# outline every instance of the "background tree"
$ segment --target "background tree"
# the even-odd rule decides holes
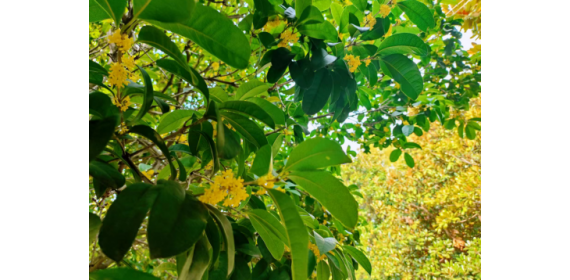
[[[151,279],[155,277],[186,279],[304,279],[308,277],[354,279],[356,268],[361,266],[372,274],[372,266],[359,245],[358,216],[354,188],[348,188],[334,175],[340,175],[340,165],[351,162],[356,152],[340,148],[347,139],[360,142],[363,149],[395,147],[402,149],[408,166],[415,166],[410,150],[419,148],[408,137],[430,131],[430,123],[439,122],[473,140],[481,118],[464,119],[461,114],[480,93],[480,56],[467,54],[460,45],[462,19],[447,18],[437,2],[404,1],[342,2],[299,0],[209,1],[165,0],[158,1],[90,0],[89,81],[90,277],[94,279]]]
[[[474,141],[461,138],[458,134],[437,125],[422,137],[414,137],[423,149],[415,151],[414,156],[418,162],[416,168],[410,169],[401,160],[393,163],[388,160],[389,150],[380,151],[375,149],[369,154],[361,154],[353,165],[343,167],[343,176],[347,183],[355,184],[362,195],[357,200],[360,206],[360,215],[366,218],[368,224],[362,227],[361,242],[371,253],[369,257],[374,268],[372,279],[481,279],[481,136],[479,132]],[[480,115],[480,98],[473,101],[473,108],[463,116],[469,118]],[[367,279],[366,272],[360,270],[357,274],[358,279]]]

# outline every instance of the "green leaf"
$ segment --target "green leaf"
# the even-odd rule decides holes
[[[188,38],[210,53],[229,65],[239,69],[245,69],[248,65],[251,51],[247,37],[243,33],[232,21],[211,7],[207,7],[197,3],[190,20],[180,23],[172,23],[156,22],[152,21],[153,24]]]
[[[271,88],[271,85],[266,83],[261,82],[258,80],[252,80],[242,85],[237,89],[236,93],[235,98],[239,100],[245,100],[267,92],[268,89]]]
[[[187,21],[191,16],[194,9],[195,11],[195,1],[179,0],[162,0],[158,1],[148,0],[134,0],[133,3],[134,9],[133,13],[135,18],[157,21],[166,23],[171,22],[182,22]]]
[[[187,176],[185,167],[184,167],[182,163],[178,158],[174,152],[172,152],[171,155],[173,156],[177,163],[179,171],[179,181],[183,181],[182,182],[186,181]]]
[[[135,118],[130,123],[134,123],[141,119],[151,107],[154,100],[153,95],[154,91],[153,88],[153,84],[151,79],[147,72],[144,69],[137,65],[137,67],[141,73],[145,85],[143,97],[143,103],[138,113]]]
[[[365,11],[368,4],[366,0],[354,0],[353,3],[355,7],[359,9],[359,10],[363,12]]]
[[[120,262],[131,246],[147,213],[154,202],[157,194],[152,185],[141,183],[137,183],[129,186],[117,196],[117,198],[110,207],[102,223],[99,233],[99,244],[104,254],[117,262]]]
[[[218,259],[220,252],[222,243],[222,238],[221,233],[224,229],[219,228],[213,218],[208,214],[208,222],[205,231],[208,240],[212,248],[212,257],[210,263],[210,267],[215,264]]]
[[[290,155],[286,165],[283,171],[292,170],[313,170],[329,166],[352,162],[350,158],[345,154],[341,147],[337,142],[330,139],[322,138],[312,138],[300,144],[294,148]]]
[[[113,135],[116,126],[118,121],[118,115],[111,115],[100,120],[89,120],[89,162],[93,161],[105,148],[107,144]],[[111,107],[115,107],[111,110],[118,113],[118,108],[114,106]]]
[[[122,187],[125,183],[125,179],[122,174],[113,167],[105,162],[97,161],[93,161],[89,163],[89,173],[93,178],[93,183],[95,191],[97,197],[101,197],[105,192],[109,188],[114,189],[118,189]]]
[[[256,154],[255,158],[250,171],[254,174],[261,177],[267,175],[272,169],[273,164],[273,160],[272,149],[270,145],[265,145],[260,148]]]
[[[297,25],[301,25],[307,23],[320,23],[324,22],[324,18],[320,10],[317,8],[313,6],[308,6],[303,12],[299,18],[297,22]]]
[[[355,260],[367,271],[370,276],[372,272],[372,266],[369,260],[364,253],[363,253],[359,250],[353,247],[349,246],[343,246],[343,250],[351,256]]]
[[[465,133],[468,139],[473,140],[476,138],[476,132],[474,128],[472,126],[468,125],[466,126],[465,127]]]
[[[293,201],[285,194],[273,189],[268,191],[276,206],[279,210],[279,214],[285,226],[288,243],[291,250],[292,266],[291,271],[293,280],[307,279],[308,261],[308,250],[309,236],[306,228]]]
[[[331,13],[335,22],[335,23],[340,24],[342,16],[344,9],[342,5],[336,2],[333,2],[330,7],[331,11]]]
[[[159,124],[157,128],[157,133],[164,134],[170,132],[179,128],[189,119],[196,113],[194,110],[177,110],[166,114],[161,117]]]
[[[209,151],[211,155],[214,162],[214,166],[213,173],[215,174],[219,169],[219,160],[217,152],[216,145],[211,137],[206,133],[204,131],[190,130],[188,140],[190,144],[191,135],[198,135],[207,141],[208,147],[209,147]],[[195,143],[199,143],[200,139],[199,137]]]
[[[297,18],[299,18],[307,8],[311,6],[312,2],[312,0],[295,0],[295,13]]]
[[[377,53],[384,56],[394,54],[412,54],[421,56],[425,56],[429,54],[429,47],[417,36],[412,34],[406,33],[399,34],[395,34],[385,39],[380,45],[378,49]]]
[[[95,214],[90,212],[89,215],[89,244],[91,245],[95,240],[101,226],[101,220],[98,215]]]
[[[314,0],[312,4],[313,6],[317,7],[320,11],[324,11],[328,10],[331,5],[332,1],[330,0]]]
[[[209,90],[205,82],[196,70],[191,67],[187,66],[186,68],[180,66],[180,64],[173,60],[167,59],[161,59],[156,61],[157,66],[158,66],[175,75],[185,80],[191,84],[205,95],[207,102],[209,99]]]
[[[222,114],[224,118],[235,130],[247,140],[258,148],[263,146],[268,143],[262,129],[258,125],[246,118],[236,114],[227,112],[223,112]]]
[[[401,146],[405,149],[414,149],[414,148],[418,149],[422,149],[420,145],[416,143],[412,142],[408,142],[406,143],[405,143]]]
[[[315,242],[321,254],[324,254],[332,250],[336,247],[337,243],[336,239],[333,237],[328,237],[324,238],[315,231],[312,233],[314,234]]]
[[[159,280],[159,278],[152,276],[154,275],[149,274],[139,271],[128,268],[113,268],[109,269],[99,270],[89,273],[89,280],[122,280],[126,279],[133,280]]]
[[[242,258],[240,258],[235,260],[235,271],[231,278],[231,280],[247,280],[252,279],[251,272],[248,263],[249,262]]]
[[[376,18],[376,22],[372,30],[363,33],[361,37],[362,40],[375,40],[381,38],[387,33],[388,33],[390,26],[390,21],[388,17],[384,18]]]
[[[333,88],[333,81],[330,72],[326,69],[321,69],[315,73],[313,81],[311,85],[304,93],[302,105],[303,110],[306,114],[311,115],[315,114],[321,111],[326,104],[332,92]]]
[[[109,74],[107,70],[97,63],[91,60],[89,60],[89,72],[91,73],[95,73],[100,74],[106,76],[110,75]]]
[[[358,219],[358,204],[346,186],[345,186],[335,177],[326,171],[294,171],[287,177],[304,189],[313,197],[318,201],[337,219],[345,226],[352,229],[356,226]]]
[[[196,244],[194,247],[192,261],[191,259],[191,264],[188,270],[183,270],[178,279],[183,280],[203,279],[205,273],[209,266],[210,260],[210,253],[211,247],[206,236],[203,236]]]
[[[325,21],[321,23],[309,23],[301,25],[297,28],[298,32],[304,35],[311,37],[315,39],[321,39],[331,41],[333,42],[338,40],[338,34],[334,26],[328,21]]]
[[[274,8],[272,4],[267,0],[253,0],[255,9],[256,10],[256,14],[259,14],[263,16],[267,16],[274,12]]]
[[[267,137],[268,141],[272,146],[272,151],[274,155],[276,155],[278,154],[283,142],[284,136],[283,134],[277,134],[275,137],[274,134]]]
[[[285,229],[276,217],[264,210],[258,209],[254,209],[247,213],[253,226],[265,243],[265,244],[273,257],[279,261],[283,255],[284,251],[284,246],[287,241]]]
[[[327,49],[322,48],[317,50],[313,50],[313,55],[311,59],[311,65],[312,69],[316,71],[329,65],[333,63],[337,60],[337,57],[328,54],[326,50]]]
[[[104,20],[110,18],[110,17],[104,9],[97,2],[97,0],[89,0],[89,22],[95,22]]]
[[[151,258],[168,258],[179,254],[187,250],[196,243],[203,234],[207,223],[207,211],[203,204],[197,200],[191,195],[185,193],[184,189],[177,183],[172,181],[161,181],[157,187],[159,193],[149,215],[149,220],[147,234],[149,247]]]
[[[124,12],[125,12],[127,5],[127,0],[96,0],[102,9],[107,13],[110,18],[114,20],[117,26],[120,25],[122,18]]]
[[[226,261],[227,259],[227,276],[229,277],[234,269],[235,255],[235,245],[233,236],[233,232],[231,224],[225,216],[218,210],[214,207],[210,205],[206,205],[212,216],[217,222],[219,227],[223,230],[223,234],[227,256]],[[219,257],[222,259],[222,256]]]
[[[363,16],[363,13],[357,9],[354,5],[349,5],[351,6],[346,6],[342,12],[341,16],[340,21],[336,21],[339,25],[339,33],[346,33],[350,31],[348,31],[348,27],[350,24],[349,20],[350,18],[350,14],[360,14],[360,16]]]
[[[390,157],[390,161],[392,162],[396,162],[398,160],[402,153],[402,150],[398,149],[395,149],[395,150],[391,152]]]
[[[326,262],[322,261],[320,261],[317,266],[317,280],[329,280],[330,278],[330,271],[329,267]]]
[[[260,40],[264,47],[269,48],[271,48],[274,44],[275,46],[275,37],[269,33],[267,32],[262,32],[258,34],[259,41]]]
[[[420,2],[413,0],[405,0],[407,1],[397,2],[397,6],[404,11],[410,20],[417,25],[417,27],[426,32],[428,28],[435,28],[435,21],[433,16],[433,12],[424,4]]]
[[[285,116],[283,111],[278,107],[272,103],[262,98],[255,97],[248,100],[248,101],[258,105],[260,107],[271,117],[276,125],[285,125]]]
[[[171,171],[171,180],[175,179],[177,176],[177,172],[172,162],[170,153],[163,140],[161,136],[155,131],[151,128],[145,125],[138,125],[133,127],[129,131],[129,133],[134,133],[144,137],[150,140],[157,146],[158,146],[161,151],[166,158],[169,164]]]
[[[228,100],[228,96],[224,89],[223,89],[219,87],[217,87],[209,89],[209,92],[212,99],[213,100],[219,103],[222,103],[227,101]]]
[[[158,49],[173,58],[177,62],[179,63],[182,68],[188,69],[187,63],[183,55],[178,48],[174,42],[161,30],[155,27],[147,25],[147,26],[142,27],[138,35],[137,42],[146,44]],[[198,82],[194,81],[196,83]]]
[[[361,87],[358,92],[359,94],[359,100],[363,107],[364,106],[367,110],[371,110],[372,108],[372,106],[369,99],[367,94],[366,93],[363,89],[363,87]]]
[[[406,137],[412,134],[414,130],[414,125],[406,125],[402,127],[402,132]]]
[[[414,62],[403,55],[399,54],[395,54],[387,56],[381,58],[381,66],[384,73],[391,77],[399,83],[404,94],[413,100],[417,99],[423,89],[423,79],[417,66]]]
[[[411,168],[414,168],[415,164],[414,160],[411,155],[410,155],[407,153],[405,153],[404,156],[406,164]]]
[[[220,110],[247,115],[248,117],[252,117],[266,124],[271,128],[275,129],[275,123],[273,119],[269,114],[256,104],[251,102],[245,101],[228,101],[221,104],[218,108]]]

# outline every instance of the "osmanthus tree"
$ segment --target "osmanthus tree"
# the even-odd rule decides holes
[[[347,184],[355,184],[360,193],[357,200],[361,208],[360,214],[366,218],[367,224],[360,227],[362,244],[371,252],[370,260],[374,269],[371,279],[481,279],[481,133],[476,133],[474,141],[466,139],[438,124],[422,137],[413,136],[423,148],[414,155],[418,160],[418,166],[412,170],[402,162],[391,163],[389,159],[390,150],[373,149],[370,154],[362,154],[350,166],[343,166],[342,176]],[[472,108],[461,117],[471,118],[480,116],[480,98],[472,101]],[[356,275],[358,279],[366,278],[366,272],[359,270]]]
[[[340,148],[346,140],[358,141],[366,152],[371,144],[379,148],[396,147],[409,166],[415,166],[410,150],[421,146],[406,139],[412,134],[421,135],[430,128],[430,123],[439,122],[473,139],[481,118],[464,119],[459,113],[469,108],[469,100],[480,94],[480,55],[470,55],[461,49],[459,28],[463,20],[447,18],[438,3],[415,1],[360,1],[349,2],[298,0],[211,1],[173,0],[89,0],[89,68],[90,278],[95,279],[286,279],[355,279],[355,271],[360,267],[371,274],[372,265],[360,247],[358,205],[353,196],[357,190],[347,187],[338,177],[341,164],[349,163],[356,152]]]

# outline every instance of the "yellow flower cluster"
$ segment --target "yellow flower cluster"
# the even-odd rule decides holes
[[[391,9],[388,5],[384,4],[380,6],[380,16],[381,14],[382,18],[384,18],[390,14],[391,10]]]
[[[121,112],[123,112],[127,110],[132,103],[130,101],[130,97],[128,96],[120,100],[117,96],[113,99],[113,103],[119,108],[120,108]]]
[[[360,66],[362,64],[359,56],[350,55],[346,55],[344,59],[345,60],[346,60],[349,66],[349,71],[351,72],[355,72],[359,65]]]
[[[150,169],[146,171],[141,171],[142,175],[149,179],[153,179],[152,178],[154,174],[154,170],[152,169]]]
[[[216,176],[213,181],[209,189],[206,189],[204,194],[199,198],[200,201],[214,205],[220,202],[225,199],[223,206],[230,206],[235,207],[239,206],[240,202],[244,200],[249,196],[246,191],[243,185],[243,179],[239,179],[235,178],[232,170],[225,170],[221,176]]]
[[[279,42],[278,47],[284,47],[290,49],[289,43],[294,43],[298,41],[298,34],[294,33],[290,30],[286,30],[281,34],[280,38],[282,39],[280,43]]]
[[[213,70],[214,71],[218,71],[220,66],[218,62],[214,62],[211,66]]]
[[[120,51],[125,52],[126,52],[131,48],[133,43],[133,39],[128,37],[126,34],[122,34],[121,35],[120,30],[116,30],[108,39],[109,44],[114,44],[118,47]]]
[[[369,13],[365,18],[366,19],[366,23],[365,26],[370,27],[370,30],[373,30],[374,25],[376,24],[376,20],[372,14],[373,13]]]
[[[281,23],[280,19],[277,15],[273,20],[268,21],[264,27],[264,30],[268,32],[269,32],[280,25]]]
[[[128,75],[128,72],[122,64],[118,62],[112,64],[110,68],[109,83],[113,86],[115,86],[120,89],[127,85],[128,85],[127,79]]]
[[[314,254],[316,258],[317,262],[317,263],[325,259],[326,257],[326,255],[324,254],[320,254],[320,252],[317,245],[310,243],[309,244],[309,248]]]

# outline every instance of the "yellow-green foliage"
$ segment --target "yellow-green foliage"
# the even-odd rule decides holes
[[[373,274],[370,279],[480,279],[481,275],[481,136],[479,132],[475,140],[461,139],[455,131],[444,130],[441,126],[436,126],[421,137],[415,137],[408,139],[419,144],[424,148],[412,152],[417,164],[413,170],[405,165],[403,158],[392,164],[389,159],[390,150],[381,151],[372,149],[370,154],[360,154],[356,163],[344,167],[343,174],[346,183],[358,185],[364,198],[357,198],[361,208],[360,215],[364,216],[369,223],[361,228],[361,241],[368,250],[373,267]],[[480,98],[474,102],[472,109],[460,118],[480,117]],[[360,269],[357,279],[369,279],[366,273]]]

